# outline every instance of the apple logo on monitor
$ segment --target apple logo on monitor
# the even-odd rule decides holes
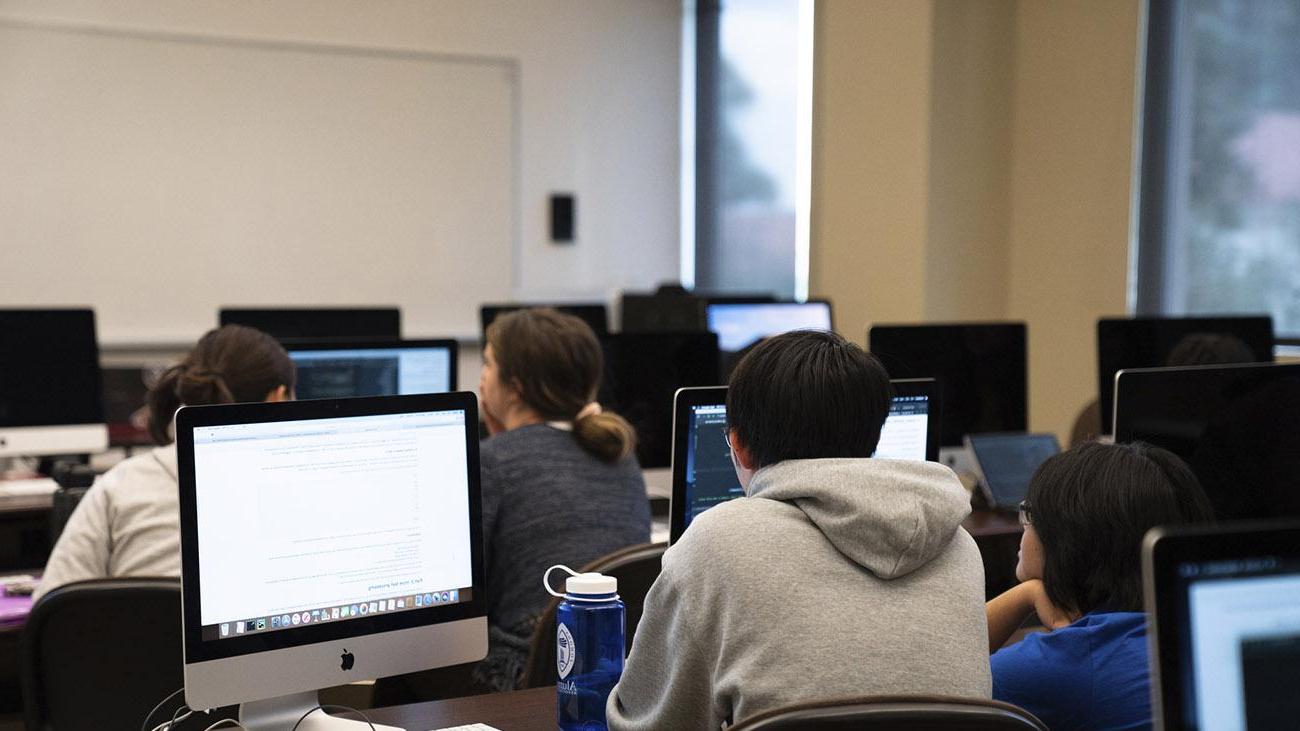
[[[341,669],[344,671],[349,671],[353,668],[355,656],[344,648],[343,653],[341,656]]]

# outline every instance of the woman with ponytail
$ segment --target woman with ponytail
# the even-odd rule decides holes
[[[177,459],[172,427],[173,415],[182,406],[264,401],[281,401],[293,398],[296,369],[285,351],[270,335],[248,327],[229,325],[207,332],[183,361],[165,371],[148,394],[149,430],[158,445],[148,453],[124,460],[97,480],[74,511],[53,550],[35,597],[58,586],[85,579],[133,576],[180,576]]]
[[[479,391],[483,411],[491,436],[481,447],[484,535],[487,548],[490,644],[488,657],[475,669],[476,680],[494,690],[512,690],[520,679],[534,625],[550,599],[538,585],[546,568],[557,563],[578,567],[617,549],[650,540],[650,516],[644,481],[633,452],[635,433],[623,418],[603,410],[594,400],[603,370],[603,356],[598,340],[589,327],[578,318],[545,308],[518,311],[498,317],[488,328]]]

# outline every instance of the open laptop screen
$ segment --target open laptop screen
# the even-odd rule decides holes
[[[1286,524],[1238,524],[1225,527],[1154,531],[1147,539],[1144,561],[1148,608],[1156,623],[1151,631],[1154,705],[1166,729],[1205,729],[1290,728],[1300,716],[1300,699],[1295,682],[1300,663],[1300,525],[1293,521]]]
[[[1054,434],[1017,434],[968,435],[966,440],[975,458],[986,499],[995,508],[1014,509],[1025,499],[1029,485],[1036,471],[1046,460],[1060,452],[1059,444]]]
[[[734,468],[726,441],[726,387],[679,389],[675,399],[672,471],[673,485],[670,541],[675,542],[694,518],[714,506],[744,495]],[[939,440],[939,406],[936,383],[931,379],[901,379],[892,382],[895,393],[874,457],[886,459],[936,460]]]

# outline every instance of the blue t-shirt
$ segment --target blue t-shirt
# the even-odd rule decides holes
[[[1050,632],[1031,634],[1015,645],[1001,649],[991,656],[993,698],[1022,707],[1037,716],[1053,731],[1119,729],[1150,729],[1152,724],[1145,614],[1130,612],[1090,613],[1069,626]]]

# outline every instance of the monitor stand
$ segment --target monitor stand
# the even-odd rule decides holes
[[[308,711],[319,706],[318,693],[313,691],[240,704],[239,721],[248,731],[291,731],[299,719],[303,719],[296,731],[368,731],[372,728],[376,731],[405,731],[397,727],[376,724],[372,725],[363,720],[332,716],[319,709],[302,718]]]

